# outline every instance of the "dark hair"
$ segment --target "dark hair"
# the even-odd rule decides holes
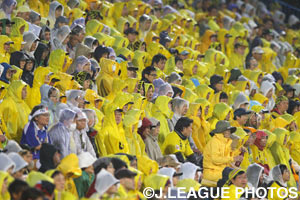
[[[114,169],[115,167],[115,171],[117,171],[122,168],[124,168],[122,167],[128,168],[127,163],[122,160],[118,158],[113,157],[112,159],[111,157],[111,164],[112,162]]]
[[[153,64],[157,64],[160,60],[167,60],[167,59],[164,55],[160,54],[155,54],[157,55],[153,56],[152,60],[152,64],[151,64],[153,67]]]
[[[130,162],[137,160],[136,156],[135,155],[131,155],[124,153],[118,153],[115,155],[125,155],[128,159]]]
[[[73,28],[72,29],[70,34],[73,35],[77,35],[83,30],[85,29],[80,25],[78,24]]]
[[[111,162],[112,164],[111,159],[112,158],[107,157],[103,157],[98,159],[93,163],[94,170],[94,174],[98,174],[103,168],[106,169],[107,169],[108,166]]]
[[[58,90],[54,87],[51,87],[48,92],[48,98],[50,98],[53,92]]]
[[[182,132],[184,128],[191,126],[189,125],[193,123],[193,120],[187,117],[181,117],[177,122],[174,128],[174,130],[181,132]]]
[[[228,99],[228,96],[226,92],[221,92],[220,95],[219,99]]]
[[[100,46],[97,47],[94,52],[94,57],[97,62],[99,62],[102,57],[105,53],[109,54],[109,49],[105,46],[100,45]]]
[[[54,171],[54,172],[51,176],[51,178],[53,178],[58,175],[62,174],[62,172],[58,170]]]
[[[150,75],[152,71],[156,71],[156,69],[154,67],[150,66],[151,67],[146,67],[142,72],[142,78],[144,81],[145,78],[146,73],[148,75]]]
[[[35,200],[41,197],[43,198],[44,197],[43,193],[39,190],[35,188],[29,188],[27,189],[22,193],[21,200]]]
[[[37,110],[47,108],[43,105],[36,105],[32,110],[30,114],[32,116]],[[35,118],[35,117],[31,119],[32,120],[36,119]]]
[[[245,173],[245,171],[241,171],[239,172],[231,179],[235,180],[237,177],[237,176],[241,175]]]
[[[28,183],[22,180],[16,179],[9,185],[8,190],[9,192],[11,197],[13,197],[13,194],[19,194],[21,191],[21,193],[28,188],[29,188],[29,187]]]
[[[287,166],[284,164],[280,164],[279,167],[281,174],[283,174],[285,170],[288,170]]]
[[[212,6],[208,7],[207,11],[210,12],[214,9],[217,9],[217,7],[213,5],[210,5]]]
[[[180,57],[176,56],[175,59],[175,64],[179,61],[183,62],[183,61]]]

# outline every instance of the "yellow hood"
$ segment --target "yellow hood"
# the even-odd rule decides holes
[[[27,84],[21,80],[19,80],[11,82],[9,87],[8,88],[7,95],[13,98],[15,102],[20,102],[25,101],[22,98],[22,89],[25,87],[27,87]]]
[[[13,37],[22,37],[22,35],[20,31],[20,28],[23,26],[25,26],[24,32],[28,31],[29,27],[28,23],[22,18],[18,17],[16,17],[12,19],[13,20],[11,21],[16,23],[12,25],[12,28],[10,36]]]
[[[245,91],[247,86],[248,86],[249,90],[250,88],[250,82],[248,81],[237,81],[235,88],[235,89],[240,91],[243,92]]]
[[[122,15],[122,11],[125,5],[127,8],[128,4],[125,2],[116,2],[118,3],[114,3],[114,12],[113,16],[115,20],[119,19]]]
[[[124,48],[120,48],[116,50],[116,54],[117,56],[121,54],[127,58],[128,60],[132,60],[134,56],[134,53],[130,50],[128,48],[122,47]]]
[[[100,99],[101,101],[101,103],[99,104],[101,104],[98,109],[100,109],[102,106],[104,102],[104,99],[97,94],[94,90],[88,89],[85,92],[85,98],[84,96],[85,100],[86,100],[90,102],[90,106],[95,107],[95,101]]]
[[[114,99],[113,104],[120,108],[121,109],[127,104],[130,102],[134,102],[134,98],[131,94],[123,92],[119,92],[121,93],[118,93],[117,98]]]
[[[154,104],[156,106],[154,106],[157,110],[158,111],[162,113],[166,116],[169,117],[172,113],[171,109],[169,107],[169,103],[172,99],[171,97],[165,96],[158,96]]]
[[[268,138],[266,147],[269,148],[271,147],[276,140],[276,135],[270,131],[265,129],[261,130],[264,131],[266,134],[267,132]]]
[[[35,70],[34,74],[33,85],[33,87],[37,87],[40,88],[45,82],[46,77],[50,72],[50,67],[39,67]]]
[[[1,54],[5,54],[6,52],[4,49],[4,44],[8,42],[11,42],[12,41],[8,36],[4,35],[0,35],[0,52]]]
[[[268,99],[268,98],[264,96],[264,95],[260,93],[256,93],[253,97],[253,100],[257,101],[262,104],[266,103],[267,104],[269,100]]]
[[[276,128],[273,132],[276,136],[276,142],[281,146],[283,146],[287,144],[289,140],[289,133],[286,129],[282,128]],[[284,140],[286,136],[287,137],[286,144],[284,144]]]
[[[64,50],[60,49],[57,49],[55,50],[50,53],[49,62],[49,66],[51,70],[55,73],[61,72],[63,71],[62,68],[63,68],[66,56],[66,52],[65,54]]]
[[[137,125],[139,121],[142,117],[141,116],[143,112],[143,111],[137,109],[133,109],[131,110],[130,110],[125,114],[123,122],[124,126],[130,128],[131,131],[132,129],[132,127],[133,125]]]
[[[263,72],[259,71],[251,71],[248,78],[258,84],[258,81],[257,83],[258,79],[258,78],[261,74],[263,77]]]
[[[8,189],[8,185],[7,184],[7,189],[5,193],[3,195],[2,193],[4,181],[9,179],[10,177],[10,176],[7,172],[1,171],[0,172],[0,186],[1,190],[0,195],[0,199],[7,200],[11,199],[10,196]]]
[[[147,156],[143,155],[137,155],[137,162],[138,170],[139,170],[145,174],[145,176],[149,176],[148,175],[157,173],[157,172],[159,168],[158,163],[155,161],[151,159]],[[148,164],[145,164],[146,163]]]
[[[203,119],[207,119],[211,117],[212,115],[212,108],[211,103],[207,100],[203,98],[200,98],[196,100],[195,103],[199,103],[201,107],[201,118]],[[205,110],[207,106],[209,106],[208,112],[209,113],[205,114]]]
[[[158,174],[151,174],[151,175],[146,177],[144,181],[145,188],[146,187],[150,187],[155,190],[157,190],[164,189],[168,180],[169,180],[169,177],[167,176],[162,175]]]
[[[103,33],[97,32],[99,33],[96,33],[92,36],[95,37],[97,39],[100,45],[104,45],[110,47],[112,47],[115,41],[115,38],[110,36]]]
[[[222,28],[222,30],[221,28],[218,32],[218,40],[221,44],[223,47],[225,44],[225,35],[229,33],[228,30]]]
[[[126,18],[122,17],[121,17],[117,19],[117,29],[120,33],[124,33],[125,24],[128,23],[129,25],[129,22]]]
[[[22,75],[23,71],[23,70],[18,67],[17,67],[13,65],[10,66],[15,70],[16,70],[16,71],[15,75],[14,73],[12,78],[11,81],[20,80],[21,80]]]
[[[197,117],[197,114],[199,109],[201,105],[200,103],[191,103],[190,102],[188,111],[186,115],[189,117]],[[201,106],[201,113],[203,109],[202,108]],[[201,115],[202,117],[202,112]]]
[[[186,189],[183,190],[188,193],[190,189],[191,188],[192,188],[196,191],[198,191],[200,189],[201,185],[201,184],[196,181],[192,179],[182,179],[184,180],[180,180],[177,184],[176,186],[178,187],[182,187]]]
[[[287,124],[291,124],[294,120],[295,121],[294,115],[293,117],[292,115],[285,113],[287,114],[285,114],[281,116],[279,117],[281,117],[287,121],[289,123]]]
[[[123,48],[127,48],[127,47],[129,44],[129,40],[126,38],[122,36],[114,36],[115,40],[113,44],[113,48],[116,50],[125,47]]]
[[[134,93],[135,90],[139,81],[137,78],[127,78],[126,81],[127,84],[128,82],[128,93]]]
[[[213,112],[213,116],[214,116],[219,120],[225,120],[225,119],[229,112],[233,113],[232,112],[232,108],[226,104],[224,103],[219,103],[215,105]]]
[[[79,161],[77,155],[72,153],[62,159],[60,163],[57,168],[59,170],[65,175],[63,176],[67,176],[68,174],[72,174],[72,178],[75,178],[81,176],[82,172],[80,168],[79,167]]]
[[[101,74],[105,73],[110,75],[113,76],[117,76],[120,67],[118,63],[112,60],[104,58],[103,57],[100,61],[100,64],[99,64],[101,68]],[[115,70],[113,69],[114,67],[115,69]]]
[[[138,66],[140,72],[141,71],[145,68],[145,66],[147,56],[147,52],[142,51],[138,50],[136,51],[134,51],[134,55],[132,59],[132,63],[136,66]]]
[[[284,128],[289,124],[288,121],[281,117],[278,117],[274,120],[275,128]]]
[[[204,98],[211,102],[213,97],[214,91],[214,90],[207,85],[205,84],[197,86],[197,89],[196,87],[195,92],[200,98]]]
[[[291,75],[287,77],[285,81],[286,84],[290,84],[292,86],[298,83],[299,83],[299,78],[298,77],[294,75]]]
[[[54,183],[53,179],[49,176],[43,173],[35,171],[31,171],[28,175],[26,182],[28,183],[30,187],[34,187],[35,185],[41,181],[47,181],[51,183]]]
[[[98,32],[101,32],[104,26],[102,23],[95,19],[91,19],[93,20],[88,21],[86,25],[86,36],[91,36]]]

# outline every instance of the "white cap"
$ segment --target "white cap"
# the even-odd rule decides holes
[[[82,168],[86,168],[92,165],[93,165],[93,164],[96,160],[96,158],[92,156],[89,152],[82,152],[82,153],[78,155],[79,163],[79,167]]]
[[[12,152],[8,154],[8,157],[14,162],[15,166],[14,171],[13,169],[13,173],[15,173],[24,168],[27,166],[28,166],[28,164],[18,153]]]

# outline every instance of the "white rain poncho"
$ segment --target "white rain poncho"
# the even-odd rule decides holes
[[[188,101],[179,97],[177,97],[172,100],[172,110],[174,113],[172,119],[169,119],[168,122],[169,128],[171,132],[173,131],[176,124],[178,120],[182,117],[184,116],[182,114],[183,108],[186,104],[188,110],[189,103]]]
[[[265,169],[261,166],[255,163],[250,165],[249,165],[247,169],[247,173],[246,171],[248,182],[248,186],[251,188],[249,189],[254,188],[258,188],[260,178],[264,170]]]
[[[12,140],[8,140],[8,141],[4,149],[5,153],[8,153],[6,154],[13,152],[19,153],[22,149],[18,143],[16,141]]]
[[[272,90],[274,95],[275,89],[275,88],[271,82],[267,81],[263,81],[261,84],[260,91],[265,97],[269,91]],[[267,108],[270,112],[274,107],[275,105],[275,101],[273,97],[268,99],[270,100],[269,101],[267,107],[266,105],[266,110]]]
[[[59,2],[55,1],[54,1],[50,3],[49,10],[48,19],[50,23],[50,28],[53,28],[56,20],[55,12],[58,7],[61,7],[62,8],[62,12],[61,12],[63,15],[64,11],[64,7]]]
[[[82,68],[84,68],[84,66],[88,64],[91,65],[91,63],[89,59],[84,56],[79,56],[75,59],[74,64],[75,62],[75,69],[76,67],[75,72],[79,73],[77,72],[86,71]],[[91,69],[89,68],[89,71],[87,71],[88,73]]]
[[[34,58],[34,54],[33,54],[36,49],[32,50],[34,51],[30,51],[32,45],[35,41],[39,39],[34,33],[30,32],[25,32],[23,35],[23,40],[25,43],[23,50],[25,53]],[[37,49],[38,44],[37,43],[36,47]]]
[[[86,115],[89,121],[92,120],[95,122],[91,125],[91,127],[95,127],[93,126],[98,123],[97,117],[95,111],[91,109],[83,109],[82,112],[84,112]]]
[[[56,106],[52,100],[48,97],[49,90],[54,87],[44,84],[40,87],[41,99],[41,105],[48,107],[49,113],[50,115],[49,124],[52,124],[57,122]],[[59,91],[56,89],[58,95],[59,95]]]
[[[70,154],[71,150],[70,143],[71,132],[75,130],[76,128],[76,124],[74,123],[74,119],[76,115],[77,114],[73,111],[69,109],[65,109],[61,111],[59,119],[59,122],[54,125],[50,130],[49,132],[49,136],[51,140],[53,145],[60,151],[62,159],[63,158]]]
[[[75,107],[77,108],[79,103],[78,103],[77,99],[80,98],[84,98],[84,91],[80,90],[68,90],[67,92],[66,90],[67,104],[71,110],[72,109]]]
[[[94,164],[94,163],[97,159],[94,157],[88,152],[82,152],[82,153],[78,155],[79,164],[79,168],[86,168]]]
[[[169,177],[169,179],[171,183],[171,187],[174,187],[173,183],[173,179],[172,181],[174,175],[176,171],[174,168],[166,167],[162,167],[164,168],[159,169],[158,174],[164,175]]]
[[[248,3],[246,3],[245,12],[245,13],[247,16],[245,17],[253,18],[255,15],[256,11],[255,7]]]
[[[246,104],[246,102],[249,106],[249,101],[247,97],[244,93],[240,92],[237,96],[234,102],[233,107],[234,109],[238,109],[242,104]]]
[[[223,21],[223,27],[227,30],[229,31],[235,22],[235,20],[228,16],[224,16]]]
[[[288,22],[289,26],[292,26],[299,22],[299,18],[292,14],[292,15],[289,16]]]
[[[90,36],[86,36],[84,40],[84,44],[90,48],[93,49],[93,44],[97,39],[94,37]]]
[[[189,162],[188,162],[181,164],[180,172],[182,172],[183,173],[181,177],[180,176],[180,180],[187,179],[192,179],[194,180],[198,169],[199,171],[200,169],[200,168],[194,164]]]
[[[5,171],[6,173],[8,169],[9,170],[12,166],[13,167],[13,171],[14,171],[15,165],[13,161],[9,158],[7,154],[3,153],[0,153],[0,161],[1,159],[0,166],[0,171]]]
[[[295,88],[295,96],[299,96],[300,92],[300,84],[298,83],[294,85],[293,86],[294,90]]]
[[[95,188],[97,192],[100,197],[103,196],[108,189],[112,186],[119,183],[119,179],[118,181],[111,173],[110,174],[107,170],[103,169],[97,174],[95,184]]]
[[[66,44],[63,44],[64,41],[68,36],[71,32],[71,31],[68,25],[65,25],[61,27],[53,32],[51,40],[51,46],[52,50],[61,49],[63,49],[64,51],[68,50],[66,48]]]
[[[174,94],[172,87],[169,83],[164,83],[164,84],[160,86],[158,92],[158,96],[167,96],[170,92],[171,94],[171,98]]]
[[[15,173],[24,168],[27,166],[28,166],[28,164],[18,153],[12,152],[8,154],[8,157],[14,162],[15,166],[14,171],[13,169],[13,173]]]
[[[276,23],[284,24],[285,16],[286,15],[282,12],[278,10],[276,10],[273,15],[273,19],[275,22]]]
[[[276,165],[275,167],[271,169],[270,174],[269,172],[271,180],[278,182],[279,184],[285,187],[287,187],[287,182],[284,182],[283,180],[282,173],[280,169],[280,165]]]
[[[174,72],[172,72],[168,78],[168,83],[172,84],[173,83],[179,80],[181,81],[182,80],[180,75],[178,73]]]

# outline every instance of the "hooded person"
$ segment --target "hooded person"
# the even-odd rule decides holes
[[[273,96],[275,92],[275,88],[271,82],[267,81],[263,81],[261,84],[260,91],[263,95],[269,99],[268,103],[266,107],[266,109],[270,111],[274,108],[275,104],[275,101]]]
[[[50,140],[51,140],[53,145],[60,151],[61,155],[62,159],[63,158],[71,153],[71,148],[74,148],[76,144],[75,143],[71,141],[71,133],[76,129],[76,125],[74,120],[76,115],[77,114],[73,111],[69,109],[63,109],[59,114],[59,120],[49,131]]]
[[[246,173],[248,181],[248,185],[250,189],[254,189],[262,187],[266,187],[267,185],[264,180],[265,179],[264,174],[264,168],[261,166],[255,163],[248,166]],[[265,195],[261,193],[260,193],[260,195]]]
[[[67,58],[66,53],[64,50],[60,49],[55,49],[57,50],[51,51],[49,59],[49,67],[53,73],[64,72],[66,71],[65,66],[66,68],[66,62]]]
[[[40,150],[40,163],[41,165],[39,169],[40,172],[44,173],[49,170],[55,169],[60,162],[60,154],[58,150],[54,145],[47,143],[43,143]]]
[[[209,120],[209,122],[211,126],[210,128],[211,130],[215,129],[216,125],[216,123],[220,120],[225,120],[230,121],[233,117],[233,111],[231,107],[225,103],[219,103],[214,106],[213,111],[212,117]]]
[[[144,183],[145,187],[149,187],[153,189],[155,193],[155,194],[160,195],[166,195],[166,192],[170,186],[170,181],[169,177],[164,175],[158,174],[150,174],[152,175],[148,176],[144,179]],[[162,191],[163,191],[163,194],[159,193]]]
[[[16,6],[17,5],[17,1],[15,0],[6,0],[2,1],[0,8],[1,8],[0,12],[1,14],[3,13],[6,18],[11,19],[11,15],[13,11],[13,10]]]
[[[28,58],[25,54],[24,52],[20,51],[16,51],[12,53],[10,59],[10,63],[9,61],[10,65],[18,66],[17,67],[23,70],[26,64],[26,62],[28,59]]]
[[[100,63],[101,71],[96,80],[96,82],[98,90],[99,95],[103,97],[107,96],[112,90],[112,87],[113,79],[116,78],[119,71],[119,64],[114,61],[107,59],[104,58],[100,60]]]
[[[270,187],[274,188],[272,193],[268,193],[268,199],[284,199],[282,198],[283,194],[285,195],[283,196],[289,195],[284,193],[279,193],[279,190],[282,190],[282,188],[287,188],[288,186],[288,184],[287,184],[290,179],[290,172],[288,168],[285,164],[280,164],[278,165],[277,165],[273,168],[272,169],[270,173],[270,177],[273,181],[271,185],[270,183]]]
[[[62,16],[64,12],[64,8],[63,5],[56,1],[52,1],[54,2],[51,2],[49,8],[49,12],[48,17],[47,17],[50,23],[50,28],[53,28],[56,20],[59,16]]]
[[[107,154],[124,153],[129,153],[129,147],[125,136],[125,132],[123,128],[123,123],[122,114],[123,110],[117,107],[116,105],[112,104],[113,105],[108,105],[107,112],[106,110],[105,115],[104,122],[102,132],[104,135],[104,141],[106,148]]]
[[[74,178],[77,178],[81,176],[82,175],[82,171],[79,167],[79,161],[78,157],[74,154],[70,154],[63,158],[57,168],[57,170],[60,170],[63,174],[65,178],[65,191],[72,193],[74,196],[78,197],[78,193],[74,182]]]
[[[200,168],[194,164],[189,162],[186,162],[182,164],[179,171],[183,174],[180,176],[180,180],[189,179],[196,180],[194,181],[199,182],[200,180]]]
[[[2,91],[2,95],[1,95],[2,97],[6,94],[7,90],[6,90],[9,86],[11,80],[12,82],[12,77],[15,72],[16,74],[16,71],[12,66],[7,63],[1,63],[0,66],[1,71],[0,78],[0,83],[1,87],[4,87],[4,91]]]
[[[60,93],[59,95],[59,90],[53,87],[46,84],[44,84],[40,87],[41,99],[41,104],[39,104],[45,106],[48,108],[49,114],[49,124],[51,125],[57,122],[56,105],[57,107],[59,99]]]
[[[28,164],[19,154],[15,152],[12,152],[8,154],[8,157],[14,162],[15,166],[14,171],[13,169],[12,176],[16,179],[24,179],[23,175],[24,175],[25,168],[29,165]]]
[[[24,127],[28,121],[28,118],[30,111],[29,107],[27,105],[24,100],[26,99],[27,93],[27,84],[22,81],[13,81],[10,85],[7,91],[7,93],[0,107],[0,116],[1,114],[3,120],[6,124],[7,130],[6,137],[9,139],[13,139],[17,141],[20,141],[22,135],[22,131]]]
[[[9,63],[11,54],[10,54],[9,50],[10,52],[10,44],[13,44],[13,42],[8,36],[4,35],[0,35],[0,52],[1,54],[0,59],[0,63],[4,62]]]
[[[80,90],[68,90],[66,93],[67,100],[66,104],[69,109],[79,108],[83,108],[84,100],[84,91]]]
[[[170,181],[170,187],[172,188],[176,187],[176,186],[178,182],[180,177],[181,177],[183,173],[181,172],[175,172],[177,171],[173,168],[169,167],[164,167],[160,168],[157,174],[168,176]]]
[[[230,152],[231,152],[231,145],[232,141],[230,138],[231,134],[235,132],[237,128],[230,126],[230,122],[223,120],[217,121],[216,128],[209,134],[213,135],[207,144],[204,149],[203,156],[204,157],[203,164],[204,169],[203,174],[203,178],[201,183],[206,186],[216,186],[218,180],[222,178],[222,172],[225,167],[229,167],[234,165],[233,163],[237,161],[242,161],[242,156],[233,157]]]
[[[177,97],[173,99],[171,103],[172,105],[172,110],[174,114],[173,115],[172,119],[168,119],[168,123],[170,131],[171,132],[173,131],[175,126],[177,122],[181,117],[185,116],[188,110],[189,104],[190,103],[186,100],[179,97]]]
[[[29,147],[33,149],[33,159],[39,159],[40,157],[40,150],[42,143],[51,143],[49,136],[47,132],[47,128],[49,123],[49,115],[48,108],[41,105],[39,105],[34,107],[29,116],[30,120],[25,126],[23,130],[22,138],[20,143],[24,145],[28,145]]]
[[[34,57],[36,61],[37,66],[40,67],[38,66],[46,67],[48,66],[48,62],[50,53],[50,48],[45,44],[41,42],[40,41],[37,47],[37,48],[34,53]]]
[[[10,37],[14,42],[14,43],[11,47],[11,51],[20,51],[21,49],[21,44],[23,40],[23,35],[26,30],[27,32],[29,28],[28,23],[22,18],[16,17],[12,19],[12,22],[14,22],[11,32]]]
[[[171,118],[172,113],[169,105],[172,99],[170,97],[166,96],[159,96],[155,101],[154,105],[152,108],[152,116],[158,120],[160,121],[160,131],[158,137],[158,141],[160,146],[162,145],[165,139],[165,138],[170,132],[168,125],[168,119]]]
[[[7,172],[1,171],[0,172],[0,189],[1,187],[0,197],[1,199],[6,200],[11,199],[10,194],[8,190],[8,183],[7,183],[10,178],[10,176]]]
[[[61,49],[65,51],[67,51],[67,44],[69,40],[69,35],[71,32],[69,26],[65,25],[61,27],[54,32],[52,33],[51,44],[51,48],[52,50]]]
[[[24,46],[22,50],[24,53],[30,57],[34,58],[34,53],[38,45],[38,41],[39,39],[34,33],[30,32],[25,32],[23,35],[23,41],[25,42]]]

